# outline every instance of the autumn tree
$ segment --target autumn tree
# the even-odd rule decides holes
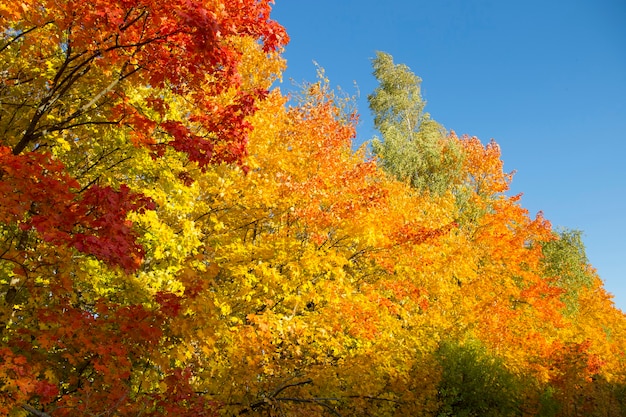
[[[452,133],[439,143],[447,143],[457,153],[455,170],[437,168],[432,164],[425,170],[423,161],[433,154],[426,145],[419,150],[407,141],[396,141],[397,137],[408,138],[413,126],[417,126],[422,139],[434,136],[432,127],[437,126],[423,110],[424,103],[419,96],[420,80],[404,66],[395,65],[389,55],[379,54],[374,61],[375,74],[381,84],[370,97],[370,105],[376,117],[374,122],[386,141],[373,141],[373,147],[384,169],[405,181],[409,172],[422,172],[422,179],[429,178],[426,173],[454,173],[454,181],[440,181],[438,209],[430,215],[441,216],[446,194],[454,197],[454,204],[447,206],[447,215],[452,217],[457,225],[430,249],[427,241],[415,254],[418,265],[412,266],[419,274],[438,278],[422,281],[423,287],[436,302],[430,303],[429,316],[456,344],[469,346],[477,340],[485,345],[485,360],[500,363],[511,376],[511,388],[522,401],[505,412],[505,402],[488,412],[514,415],[519,412],[536,413],[547,392],[556,392],[563,395],[555,400],[563,410],[581,408],[576,402],[586,395],[607,395],[607,388],[598,389],[599,384],[588,384],[591,371],[596,381],[611,373],[603,361],[614,361],[613,350],[620,350],[614,339],[607,338],[614,328],[606,326],[603,335],[592,317],[607,316],[606,323],[624,325],[607,318],[614,309],[609,302],[597,302],[583,319],[576,312],[580,305],[578,299],[580,291],[587,293],[593,281],[593,270],[587,262],[579,232],[563,230],[554,232],[540,213],[533,219],[520,203],[521,196],[507,196],[512,174],[504,172],[499,147],[494,141],[484,145],[477,138],[459,137]],[[440,386],[449,391],[443,402],[453,408],[464,390],[454,386],[455,378],[463,378],[457,372],[474,372],[470,368],[462,369],[463,350],[450,350],[450,341],[441,346],[452,362],[441,361],[443,379]],[[587,401],[584,406],[587,413],[601,412],[598,403],[614,403],[606,396],[602,401]],[[566,397],[565,393],[577,391],[571,386],[564,386],[562,381],[574,381],[581,398]],[[453,413],[471,413],[474,406],[466,402]],[[571,350],[581,353],[573,359],[554,362],[555,357],[571,357]],[[413,187],[423,190],[425,182],[412,182]],[[589,327],[582,331],[580,324],[587,322]],[[438,151],[441,162],[446,152]],[[574,366],[564,370],[559,366]]]
[[[305,85],[296,103],[272,86],[285,67],[279,51],[287,38],[281,27],[269,18],[270,1],[177,1],[166,3],[135,0],[107,2],[23,2],[1,5],[0,172],[0,413],[12,416],[118,415],[123,416],[331,416],[540,415],[617,415],[623,409],[625,320],[586,261],[577,233],[555,233],[543,215],[530,216],[518,197],[507,193],[512,176],[504,171],[498,144],[446,132],[425,113],[417,77],[382,53],[373,61],[381,85],[370,98],[383,141],[373,143],[377,158],[369,159],[365,147],[353,150],[357,114],[329,88],[327,79]],[[563,309],[570,299],[577,309]]]
[[[288,40],[281,26],[269,18],[271,1],[168,2],[134,1],[77,2],[73,1],[27,1],[0,5],[0,214],[0,263],[2,359],[0,363],[0,412],[8,414],[63,415],[100,414],[213,414],[214,401],[199,396],[190,385],[193,376],[188,366],[168,358],[176,343],[167,335],[169,321],[180,313],[178,298],[185,288],[176,279],[183,260],[195,249],[195,239],[178,245],[175,232],[160,246],[166,232],[181,226],[187,233],[195,230],[181,212],[172,216],[172,190],[188,187],[198,173],[217,163],[243,164],[251,125],[247,122],[272,81],[268,71],[259,72],[267,78],[259,82],[243,63],[249,54],[267,59]],[[189,201],[180,198],[175,204],[189,205]]]
[[[165,306],[183,311],[167,324],[167,343],[161,342],[160,367],[168,360],[194,368],[193,389],[215,402],[226,415],[435,415],[439,412],[537,414],[548,401],[541,395],[550,391],[558,404],[577,402],[581,395],[567,396],[568,387],[559,376],[562,371],[581,380],[611,373],[597,367],[599,358],[614,360],[619,346],[597,337],[597,344],[582,344],[580,336],[598,334],[594,320],[571,330],[562,315],[561,291],[546,274],[542,258],[545,244],[555,238],[549,223],[540,215],[531,218],[516,196],[506,195],[512,176],[504,171],[499,147],[493,142],[484,145],[477,138],[448,136],[465,154],[455,191],[429,194],[385,174],[359,150],[352,152],[353,118],[347,117],[324,81],[307,85],[300,102],[289,108],[278,90],[271,93],[249,120],[252,126],[246,176],[240,167],[221,165],[190,173],[195,180],[187,186],[175,188],[176,198],[160,190],[149,195],[169,213],[156,221],[148,217],[152,211],[138,217],[167,240],[148,235],[151,268],[140,276],[158,288],[158,280],[179,291],[163,300]],[[569,366],[572,349],[591,361],[591,366]],[[600,296],[584,293],[596,301],[590,311],[613,311]],[[600,390],[614,403],[613,388]],[[467,196],[464,207],[457,198],[461,191]],[[171,227],[175,225],[185,232],[184,240]],[[182,207],[176,201],[194,202]],[[471,378],[465,385],[459,378]]]
[[[235,170],[213,172],[223,183],[213,180],[203,183],[203,189],[211,196],[208,222],[220,231],[206,241],[204,252],[212,256],[216,264],[215,288],[202,294],[204,310],[212,308],[218,321],[210,326],[218,328],[212,344],[220,349],[204,363],[207,387],[231,414],[262,415],[323,415],[334,412],[344,415],[374,414],[390,415],[401,410],[416,416],[434,408],[434,380],[428,380],[428,369],[420,367],[414,352],[421,351],[425,359],[431,346],[416,322],[426,318],[417,314],[427,308],[426,294],[414,275],[405,275],[400,281],[394,276],[395,264],[426,241],[435,240],[449,229],[450,218],[430,219],[420,214],[429,201],[407,192],[409,186],[387,178],[372,161],[364,161],[364,150],[352,151],[350,143],[355,131],[352,119],[346,119],[325,82],[308,85],[301,104],[285,109],[283,97],[271,94],[251,120],[258,127],[251,135],[249,164],[252,170],[245,177]],[[395,338],[402,338],[406,347],[397,345]],[[370,376],[364,385],[363,372]],[[405,383],[415,388],[404,390]],[[386,371],[394,368],[393,377]]]

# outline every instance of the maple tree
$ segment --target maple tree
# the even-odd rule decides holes
[[[512,175],[504,172],[498,144],[449,133],[425,113],[417,76],[381,52],[373,62],[381,86],[369,97],[383,141],[373,142],[374,158],[365,146],[353,150],[357,118],[352,102],[331,90],[321,70],[317,82],[305,84],[296,101],[272,86],[286,66],[280,54],[288,35],[270,16],[270,1],[120,1],[28,1],[1,5],[0,76],[0,295],[0,413],[12,416],[140,415],[389,416],[499,415],[602,416],[624,414],[626,325],[585,256],[578,231],[555,231],[541,214],[531,217],[518,196],[507,195]]]
[[[499,148],[495,142],[484,145],[476,138],[457,138],[453,132],[446,140],[463,155],[455,160],[464,164],[455,181],[444,182],[444,192],[454,196],[453,208],[448,207],[458,227],[451,230],[433,252],[422,246],[419,251],[419,267],[438,280],[424,283],[429,295],[438,301],[430,303],[428,314],[460,348],[456,352],[462,362],[441,362],[444,371],[440,389],[448,392],[438,413],[470,413],[479,403],[472,405],[455,397],[470,387],[482,398],[493,398],[493,393],[469,367],[464,384],[455,387],[453,378],[461,378],[463,350],[477,340],[485,344],[488,361],[502,362],[507,372],[512,372],[517,398],[526,398],[507,412],[505,401],[492,409],[483,408],[478,414],[493,412],[499,415],[548,412],[544,401],[553,400],[560,416],[580,411],[569,397],[544,396],[546,392],[558,392],[557,396],[575,392],[586,398],[585,413],[599,416],[605,411],[600,404],[614,404],[615,397],[607,396],[606,385],[602,400],[597,399],[599,383],[577,384],[576,378],[588,378],[586,361],[594,363],[594,381],[609,377],[616,388],[622,386],[624,380],[611,373],[610,369],[622,369],[623,364],[605,365],[613,353],[597,351],[599,344],[614,352],[623,352],[618,341],[606,336],[623,328],[623,315],[606,300],[593,313],[587,312],[588,317],[616,313],[618,318],[607,320],[613,330],[604,329],[604,334],[597,334],[597,321],[583,331],[575,324],[579,290],[590,288],[594,273],[587,263],[579,232],[554,232],[540,213],[533,221],[519,203],[521,197],[505,195],[513,175],[503,172]],[[370,98],[370,105],[376,117],[376,124],[387,143],[374,142],[374,149],[382,160],[382,166],[402,180],[411,174],[410,167],[422,167],[412,155],[411,137],[407,124],[434,123],[423,111],[423,102],[419,97],[419,81],[407,67],[394,65],[390,56],[380,53],[374,61],[375,73],[381,84]],[[561,370],[552,362],[556,356],[571,357],[570,350],[585,352],[567,361],[570,370]],[[431,148],[433,161],[445,161],[446,147]],[[438,175],[443,166],[430,165],[421,175],[423,179]],[[401,88],[405,77],[413,78],[414,88]],[[424,189],[424,183],[409,181],[417,189]],[[571,382],[573,386],[562,386],[563,381]],[[589,350],[591,339],[597,348]],[[418,134],[428,134],[428,126]],[[512,399],[510,392],[502,397]],[[449,365],[453,374],[446,374]],[[569,374],[575,368],[576,377]]]
[[[342,117],[324,85],[314,84],[308,90],[308,102],[285,111],[284,99],[276,95],[269,97],[254,117],[256,123],[271,123],[270,131],[255,129],[251,137],[250,173],[244,177],[233,171],[224,182],[210,181],[202,185],[206,193],[214,194],[213,222],[221,232],[207,243],[219,269],[214,290],[204,295],[210,298],[201,305],[215,305],[215,314],[222,317],[219,346],[223,346],[205,367],[210,368],[214,386],[229,386],[229,390],[220,394],[220,400],[233,414],[290,412],[300,416],[334,409],[349,412],[386,403],[396,395],[386,384],[384,373],[372,372],[371,386],[364,387],[358,374],[346,371],[352,367],[364,368],[365,364],[381,369],[400,358],[381,356],[381,364],[372,363],[371,355],[380,347],[388,350],[388,342],[376,343],[384,327],[400,328],[401,322],[385,312],[402,300],[414,303],[416,308],[425,301],[418,287],[406,290],[394,283],[388,270],[392,257],[398,257],[403,245],[416,245],[437,235],[444,225],[424,222],[422,231],[406,236],[401,233],[406,222],[417,210],[409,208],[416,198],[402,195],[403,185],[385,181],[373,162],[364,162],[362,152],[352,153],[349,142],[354,133],[354,126]],[[397,293],[398,300],[381,298],[378,288]],[[379,228],[382,214],[398,219]],[[231,364],[228,373],[219,372],[225,364]],[[408,378],[409,366],[397,379]],[[423,392],[412,394],[414,403]]]
[[[254,102],[266,94],[262,88],[242,88],[241,76],[237,68],[242,52],[238,50],[232,37],[251,36],[259,39],[265,51],[274,50],[287,40],[279,25],[269,19],[270,3],[253,1],[227,2],[186,2],[172,3],[133,1],[129,2],[36,2],[2,5],[2,69],[2,143],[3,181],[7,187],[5,195],[26,194],[21,204],[8,200],[6,205],[17,207],[11,214],[14,221],[22,221],[29,209],[36,214],[21,225],[22,230],[33,226],[45,240],[65,243],[129,269],[136,268],[143,253],[132,242],[134,235],[123,225],[127,211],[151,207],[149,202],[132,193],[99,184],[94,170],[112,167],[132,158],[121,144],[122,140],[148,148],[156,156],[162,155],[168,147],[183,153],[201,168],[211,163],[240,162],[245,154],[246,137],[249,128],[244,118],[254,111]],[[117,218],[91,225],[80,219],[81,211],[96,214],[92,209],[94,201],[108,201],[120,207]],[[167,115],[164,89],[171,96],[185,97],[195,114]],[[71,238],[56,235],[66,233],[77,223],[88,229],[108,229],[117,240],[111,243],[102,235],[80,237],[75,232]],[[82,161],[53,158],[66,150],[76,152],[93,146],[103,148],[100,154],[92,152]],[[120,135],[116,146],[103,147],[99,140],[111,130]],[[149,86],[139,101],[129,95],[129,86]],[[28,188],[37,189],[43,187],[59,190],[44,196],[28,195]],[[63,214],[64,220],[28,206],[34,203]],[[234,90],[228,103],[217,99],[220,92]],[[53,198],[59,201],[38,201],[42,198]],[[104,213],[112,207],[103,207]]]
[[[198,396],[189,383],[193,377],[188,366],[168,360],[167,323],[180,312],[176,285],[170,285],[194,241],[179,246],[172,238],[162,246],[155,244],[167,229],[190,225],[172,214],[174,207],[167,207],[167,192],[192,182],[194,173],[224,162],[243,165],[250,127],[246,120],[265,96],[270,79],[256,80],[245,67],[248,52],[268,61],[288,39],[282,27],[270,19],[271,1],[202,1],[154,2],[150,1],[54,2],[27,1],[0,5],[0,127],[3,133],[0,149],[0,280],[3,296],[0,314],[3,358],[0,367],[0,410],[3,414],[70,415],[96,413],[213,415],[213,401]],[[163,255],[173,245],[179,253]]]

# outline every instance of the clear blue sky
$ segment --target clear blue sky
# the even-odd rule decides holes
[[[285,51],[288,66],[282,86],[283,92],[295,89],[289,82],[316,81],[314,61],[324,68],[332,86],[339,86],[350,95],[360,93],[358,104],[361,117],[357,141],[368,141],[374,133],[366,98],[376,86],[369,63],[377,50],[393,54],[395,62],[407,64],[422,80],[422,92],[427,101],[427,111],[448,129],[478,137],[484,142],[495,139],[501,147],[506,171],[517,171],[512,184],[512,194],[523,193],[522,204],[534,216],[539,210],[556,226],[582,230],[588,257],[614,297],[616,306],[626,311],[626,0],[503,1],[499,0],[276,0],[272,17],[285,26],[292,40]]]

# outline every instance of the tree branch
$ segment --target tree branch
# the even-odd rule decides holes
[[[53,21],[49,21],[40,26],[35,26],[18,34],[18,35],[9,40],[6,44],[1,47],[0,48],[0,52],[1,52],[8,47],[14,42],[31,32],[41,27],[43,27],[49,24],[53,23]]]
[[[311,378],[302,381],[284,385],[275,390],[271,395],[270,398],[274,398],[283,391],[288,388],[293,387],[305,385],[309,384],[313,382]]]
[[[265,397],[260,400],[253,403],[246,407],[237,414],[239,415],[246,414],[259,408],[266,404],[271,403],[274,399],[279,400],[284,400],[275,397],[285,390],[292,387],[300,386],[309,384],[313,382],[311,378],[305,380],[288,384],[283,385],[279,387],[273,392],[269,396]],[[307,400],[303,399],[299,402],[314,402],[314,400]]]
[[[38,417],[52,417],[52,416],[42,411],[36,409],[27,404],[24,404],[20,407],[22,408],[28,412]]]

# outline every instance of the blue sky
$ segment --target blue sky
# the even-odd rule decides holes
[[[614,297],[616,306],[626,311],[626,2],[622,0],[499,1],[495,0],[276,0],[272,17],[285,26],[291,38],[284,55],[288,65],[281,88],[285,91],[294,90],[290,80],[299,83],[316,80],[315,60],[324,69],[333,87],[339,86],[350,95],[357,94],[361,122],[358,129],[358,142],[369,140],[375,134],[366,98],[377,85],[371,73],[371,60],[377,51],[390,52],[396,62],[408,65],[422,80],[422,92],[427,102],[426,110],[449,130],[478,137],[485,143],[494,138],[501,147],[506,171],[516,171],[512,185],[512,194],[523,193],[522,204],[533,216],[540,210],[553,225],[582,230],[588,257]]]

